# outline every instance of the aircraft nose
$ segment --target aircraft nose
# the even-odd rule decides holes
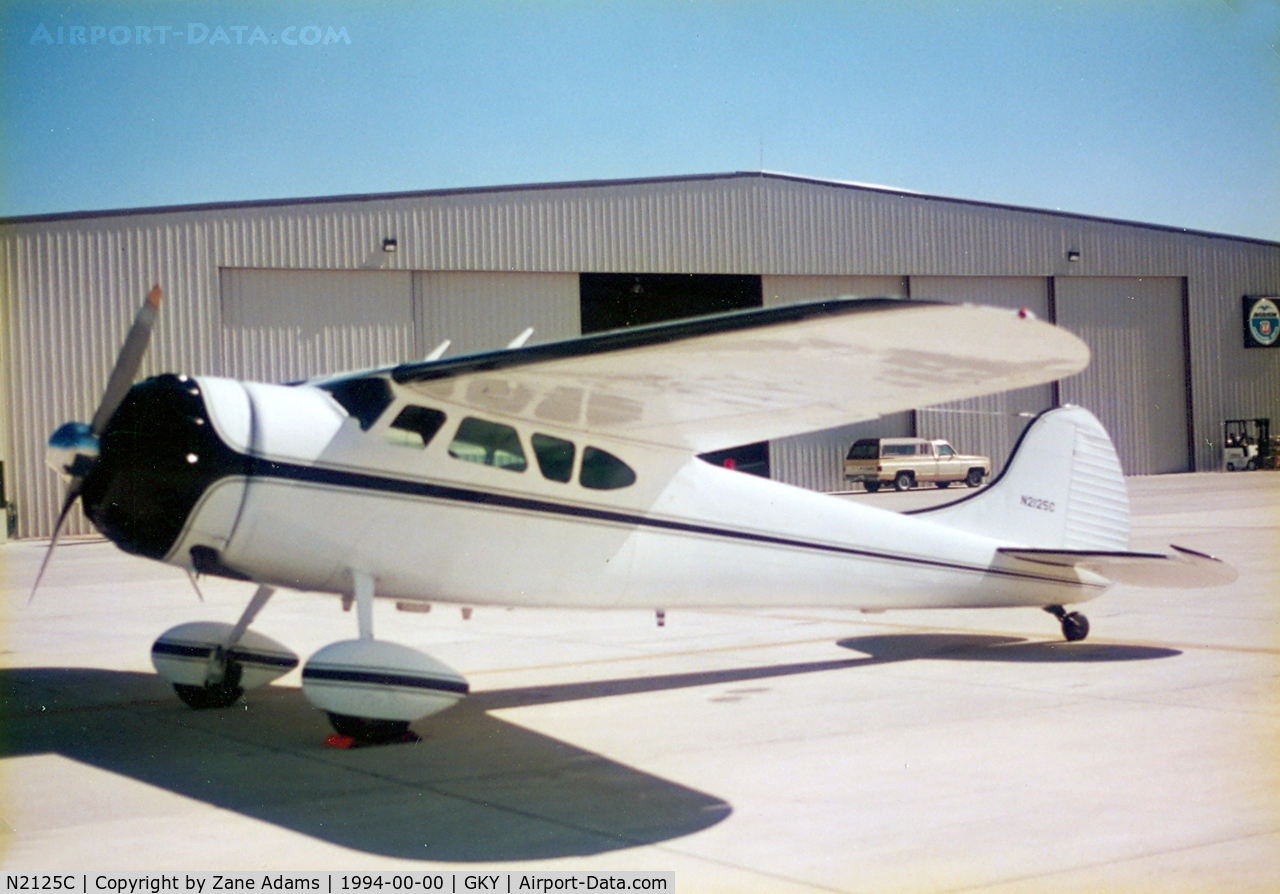
[[[128,552],[162,560],[168,554],[198,501],[209,485],[223,476],[242,473],[245,460],[225,445],[213,429],[198,382],[186,376],[162,375],[134,385],[108,422],[99,439],[99,456],[84,481],[81,496],[86,514],[102,533]]]

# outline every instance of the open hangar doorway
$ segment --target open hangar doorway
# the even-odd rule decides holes
[[[721,274],[619,273],[581,273],[579,279],[582,334],[586,334],[763,306],[762,278],[757,275]],[[769,449],[766,441],[718,451],[703,456],[706,461],[769,478]]]

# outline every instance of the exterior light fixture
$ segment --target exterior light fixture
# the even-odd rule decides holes
[[[392,253],[397,251],[398,245],[396,238],[392,237],[388,237],[383,240],[382,245],[382,250],[385,252]]]
[[[1068,262],[1075,262],[1079,261],[1081,257],[1081,253],[1077,250],[1069,250],[1066,255]]]

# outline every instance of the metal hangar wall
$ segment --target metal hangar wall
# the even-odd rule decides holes
[[[842,456],[853,438],[870,433],[944,436],[1001,464],[1030,414],[1057,403],[1076,402],[1093,409],[1110,429],[1129,475],[1217,468],[1223,418],[1280,415],[1280,350],[1245,350],[1241,335],[1241,296],[1280,294],[1280,244],[792,176],[749,173],[255,202],[0,219],[0,313],[5,341],[0,373],[0,447],[6,497],[17,505],[19,537],[48,536],[59,507],[60,484],[43,464],[45,438],[60,422],[90,414],[136,306],[153,281],[166,287],[166,300],[143,372],[178,371],[279,381],[421,357],[446,337],[454,354],[499,347],[528,325],[543,342],[583,332],[583,289],[607,289],[625,274],[661,285],[663,275],[719,275],[756,289],[763,306],[846,295],[924,298],[1025,307],[1082,335],[1095,352],[1089,371],[1054,385],[904,413],[870,423],[771,443],[767,455],[773,477],[816,489],[840,489]],[[78,516],[67,532],[90,530]]]

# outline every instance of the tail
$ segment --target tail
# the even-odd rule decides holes
[[[1097,418],[1083,408],[1069,406],[1044,411],[1027,426],[1001,474],[982,490],[957,502],[913,513],[943,524],[1031,548],[1097,551],[1126,551],[1130,542],[1130,519],[1127,489],[1120,463],[1108,434]]]

